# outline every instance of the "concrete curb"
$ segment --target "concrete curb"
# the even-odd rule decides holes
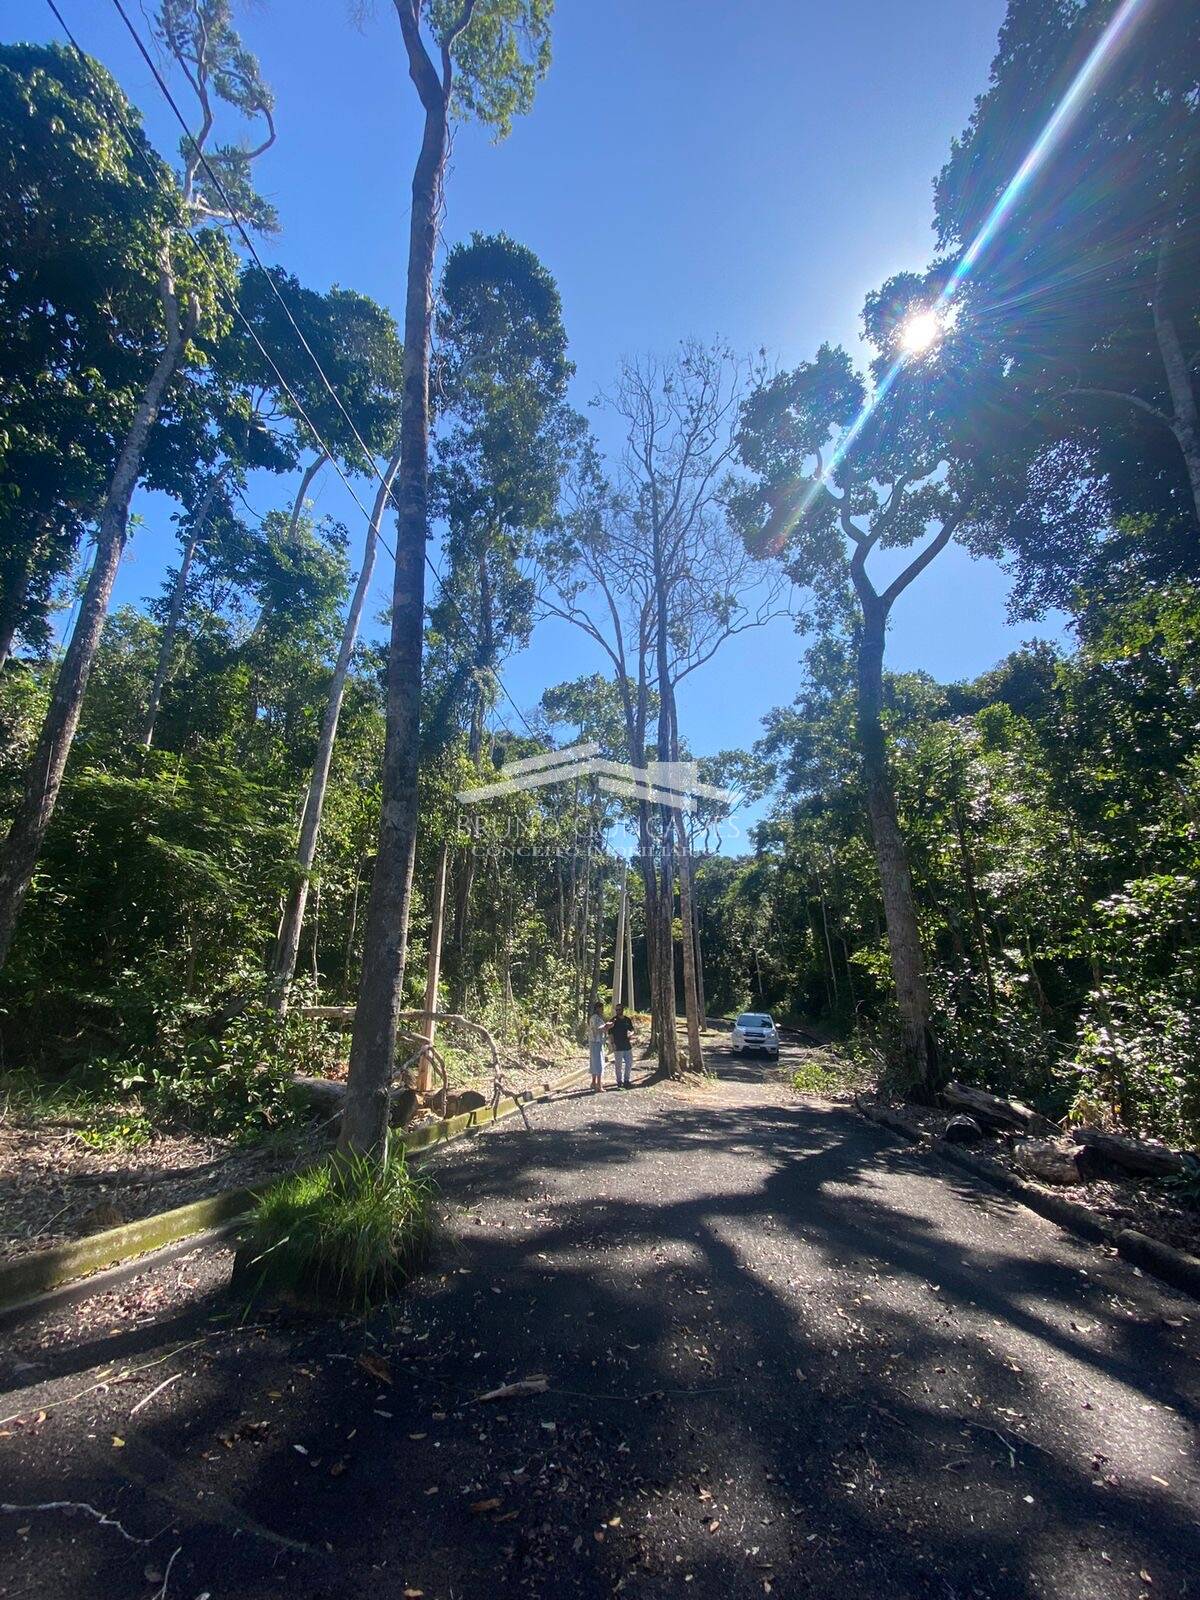
[[[156,1259],[169,1259],[174,1247],[228,1228],[248,1213],[261,1189],[241,1188],[225,1191],[181,1207],[25,1255],[0,1265],[0,1315],[7,1316],[26,1311],[49,1295],[91,1274],[105,1278],[95,1292],[129,1275],[128,1266],[153,1254]],[[580,1067],[551,1082],[547,1090],[501,1099],[495,1108],[487,1107],[419,1126],[399,1136],[403,1147],[416,1158],[431,1154],[445,1144],[478,1131],[519,1111],[523,1105],[541,1100],[583,1081],[588,1069]]]
[[[1022,1179],[987,1157],[975,1155],[929,1134],[892,1111],[870,1105],[857,1095],[854,1100],[855,1109],[869,1120],[929,1150],[936,1155],[1007,1194],[1059,1226],[1091,1242],[1111,1245],[1123,1259],[1182,1291],[1200,1299],[1200,1259],[1131,1229],[1116,1229],[1081,1204],[1044,1191]]]

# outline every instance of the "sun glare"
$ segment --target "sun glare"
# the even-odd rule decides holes
[[[910,354],[921,354],[929,350],[941,337],[944,331],[944,324],[935,311],[927,310],[910,315],[901,329],[900,342],[904,351]]]

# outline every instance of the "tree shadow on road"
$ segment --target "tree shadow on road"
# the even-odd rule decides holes
[[[1026,1596],[1142,1593],[1186,1593],[1200,1562],[1182,1418],[1195,1416],[1195,1379],[1163,1314],[1180,1304],[952,1172],[930,1177],[921,1158],[851,1115],[782,1104],[708,1105],[651,1092],[561,1109],[526,1130],[498,1131],[433,1161],[460,1247],[398,1304],[364,1324],[275,1321],[208,1341],[168,1411],[154,1411],[114,1450],[109,1412],[52,1449],[24,1440],[22,1502],[74,1498],[117,1511],[135,1538],[162,1532],[150,1551],[180,1549],[170,1596],[320,1596],[649,1595]],[[63,1595],[126,1595],[147,1554],[102,1527],[41,1520],[36,1531]],[[533,1371],[547,1374],[547,1392],[498,1405],[478,1404],[478,1394]]]

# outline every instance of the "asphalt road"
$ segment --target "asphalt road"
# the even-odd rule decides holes
[[[0,1358],[0,1498],[21,1508],[0,1513],[0,1595],[150,1600],[347,1600],[352,1597],[612,1596],[1063,1597],[1200,1596],[1200,1463],[1196,1449],[1200,1308],[844,1110],[796,1098],[756,1064],[715,1055],[716,1085],[572,1095],[445,1152],[434,1161],[449,1217],[436,1271],[368,1326],[229,1314],[227,1252],[202,1253],[60,1317],[21,1329]],[[546,1376],[545,1393],[480,1404],[480,1393],[534,1373]]]

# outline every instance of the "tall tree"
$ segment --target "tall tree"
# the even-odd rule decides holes
[[[710,660],[730,637],[766,622],[779,608],[782,581],[769,562],[748,551],[729,526],[724,503],[737,452],[737,427],[746,369],[726,349],[691,340],[669,360],[626,361],[607,401],[623,429],[624,446],[615,485],[604,485],[596,461],[583,459],[561,559],[552,564],[543,603],[547,612],[571,621],[605,649],[625,706],[629,759],[634,766],[646,766],[650,695],[657,699],[656,753],[661,761],[678,761],[679,743],[675,696],[678,684]],[[664,1070],[676,1071],[674,946],[673,939],[676,868],[687,874],[690,864],[679,811],[644,794],[639,807],[639,846],[646,901],[655,1036]],[[702,1019],[694,956],[690,876],[682,884],[685,998],[691,1060],[699,1066]]]
[[[439,429],[431,488],[433,509],[446,523],[445,551],[450,566],[429,619],[443,649],[459,658],[456,699],[466,715],[469,757],[477,768],[481,760],[485,714],[494,699],[497,668],[507,655],[527,644],[533,624],[535,586],[528,573],[555,524],[563,466],[582,425],[564,402],[570,374],[558,287],[532,252],[503,235],[475,236],[449,253],[441,282],[437,313]],[[466,999],[467,945],[475,861],[469,844],[458,862],[451,1009],[462,1010]]]
[[[273,1004],[281,1012],[286,1010],[288,989],[294,975],[309,886],[315,859],[336,737],[352,658],[357,642],[361,620],[376,561],[379,529],[388,504],[399,463],[398,449],[385,466],[373,508],[360,570],[345,623],[318,736],[317,750],[305,797],[300,827],[295,875],[287,897],[276,942],[272,973]]]
[[[550,0],[394,0],[409,70],[424,113],[422,141],[413,176],[405,311],[401,459],[396,491],[397,541],[388,665],[388,692],[379,844],[367,916],[362,978],[356,1011],[340,1149],[386,1153],[389,1098],[404,970],[418,812],[419,736],[426,544],[428,534],[429,380],[434,252],[452,114],[478,121],[504,136],[515,114],[529,109],[537,81],[548,70]]]
[[[213,326],[220,315],[215,302],[222,285],[228,293],[232,257],[217,231],[201,225],[215,215],[197,175],[214,125],[209,90],[243,112],[256,111],[267,119],[271,141],[270,96],[258,76],[257,66],[231,27],[226,0],[166,0],[158,19],[164,41],[197,92],[199,124],[197,132],[186,144],[182,180],[178,189],[150,156],[146,168],[150,184],[162,193],[164,206],[156,241],[161,348],[141,393],[96,520],[95,554],[74,630],[59,671],[21,803],[0,852],[0,966],[7,957],[19,912],[52,816],[128,530],[130,501],[141,472],[148,439],[165,397],[204,318]],[[95,91],[111,116],[122,117],[124,107],[110,104],[102,81],[92,78]]]
[[[980,484],[970,444],[957,437],[952,423],[961,408],[954,404],[971,362],[950,331],[924,354],[904,359],[909,318],[921,314],[912,281],[902,276],[868,299],[864,321],[877,350],[873,404],[864,411],[868,390],[843,350],[822,346],[814,360],[765,381],[743,407],[739,452],[759,480],[737,496],[750,540],[784,550],[794,580],[816,591],[827,620],[842,616],[848,586],[857,600],[857,739],[884,909],[900,1025],[901,1058],[912,1082],[928,1093],[938,1073],[926,971],[908,853],[897,813],[883,717],[883,661],[888,620],[898,599],[961,529],[965,533]],[[917,549],[887,581],[874,579],[869,563],[872,554]]]
[[[179,211],[170,175],[145,140],[138,115],[101,64],[55,46],[7,45],[0,48],[0,504],[5,532],[0,558],[0,665],[19,636],[36,651],[46,646],[49,590],[70,566],[84,531],[94,518],[160,349],[163,329],[158,287],[162,241]]]
[[[992,530],[992,547],[1014,549],[1019,561],[1018,603],[1030,612],[1047,603],[1070,604],[1079,585],[1097,584],[1106,570],[1141,569],[1143,585],[1200,569],[1200,389],[1200,56],[1194,7],[1185,0],[1160,0],[1104,52],[1104,71],[1075,110],[1067,140],[1022,182],[1015,203],[956,293],[962,323],[1000,358],[986,404],[990,428],[1023,435],[1031,462],[1028,498]],[[1116,11],[1114,0],[1010,0],[988,86],[936,183],[936,227],[949,266],[972,248],[1001,192],[1009,185]]]

